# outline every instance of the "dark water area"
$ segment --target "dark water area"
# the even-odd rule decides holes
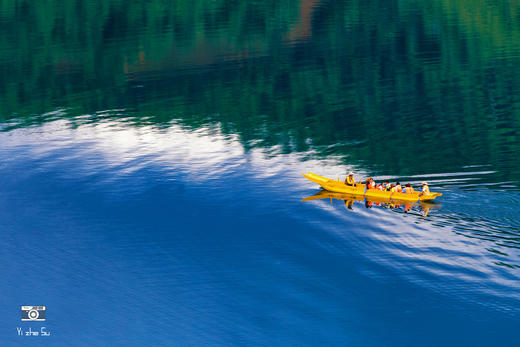
[[[440,1],[251,1],[129,2],[114,1],[9,1],[0,3],[0,138],[0,275],[1,345],[66,345],[195,345],[512,346],[520,337],[520,208],[520,137],[520,69],[520,8],[514,2]],[[410,182],[417,188],[426,179],[432,191],[444,193],[433,205],[410,207],[354,203],[351,210],[342,199],[303,200],[319,192],[318,186],[300,175],[308,171],[340,180],[352,169],[358,178]],[[46,305],[47,322],[20,322],[20,305]],[[16,328],[45,326],[52,336],[19,336]]]

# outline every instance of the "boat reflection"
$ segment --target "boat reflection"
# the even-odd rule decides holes
[[[360,205],[366,208],[378,207],[390,209],[407,213],[413,209],[418,211],[423,217],[427,216],[431,209],[440,209],[442,205],[440,203],[431,201],[422,201],[418,202],[402,201],[394,199],[389,199],[370,197],[365,197],[358,195],[331,192],[326,190],[322,190],[311,196],[302,199],[302,201],[308,201],[324,199],[330,199],[332,204],[332,199],[343,200],[347,209],[354,210],[354,204]]]

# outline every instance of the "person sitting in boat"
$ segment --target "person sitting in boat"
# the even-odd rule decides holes
[[[387,191],[394,192],[396,192],[396,189],[394,184],[390,184],[387,188]]]
[[[354,177],[354,173],[353,172],[349,172],[349,173],[345,180],[345,184],[349,186],[355,186],[356,184]]]
[[[382,185],[383,191],[388,191],[390,186],[389,182],[387,179]]]
[[[401,182],[396,182],[395,188],[397,193],[398,192],[401,193],[402,191],[402,187],[400,183]]]
[[[427,182],[422,182],[422,190],[419,195],[420,196],[425,195],[429,195],[431,194]]]
[[[373,179],[369,177],[368,179],[367,177],[366,184],[366,188],[369,189],[375,189],[376,187],[375,183]]]
[[[410,194],[414,192],[414,190],[410,183],[407,183],[404,190],[403,189],[403,193],[405,193]]]

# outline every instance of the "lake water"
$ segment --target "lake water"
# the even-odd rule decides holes
[[[0,3],[0,222],[0,312],[0,345],[115,346],[253,345],[258,346],[312,345],[365,346],[511,346],[519,343],[520,305],[520,76],[520,7],[513,2],[441,1],[246,1],[85,1],[62,1]],[[321,190],[301,175],[308,171],[341,180],[351,169],[358,178],[410,182],[417,188],[426,179],[432,191],[444,193],[433,205],[408,207],[354,203],[351,210],[342,199],[307,199]],[[21,305],[46,305],[46,322],[20,322]],[[44,326],[51,336],[20,336],[18,328],[38,330]]]

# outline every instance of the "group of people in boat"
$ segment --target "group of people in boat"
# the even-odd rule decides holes
[[[406,193],[411,194],[415,192],[415,191],[411,184],[407,183],[404,187],[398,182],[390,184],[388,180],[381,184],[378,184],[370,177],[366,179],[364,184],[367,189],[378,189],[382,191],[396,192],[401,193]],[[345,180],[345,185],[354,187],[358,184],[363,184],[362,182],[356,183],[353,172],[350,172]],[[422,182],[422,188],[420,194],[421,195],[431,194],[428,186],[427,182]]]

